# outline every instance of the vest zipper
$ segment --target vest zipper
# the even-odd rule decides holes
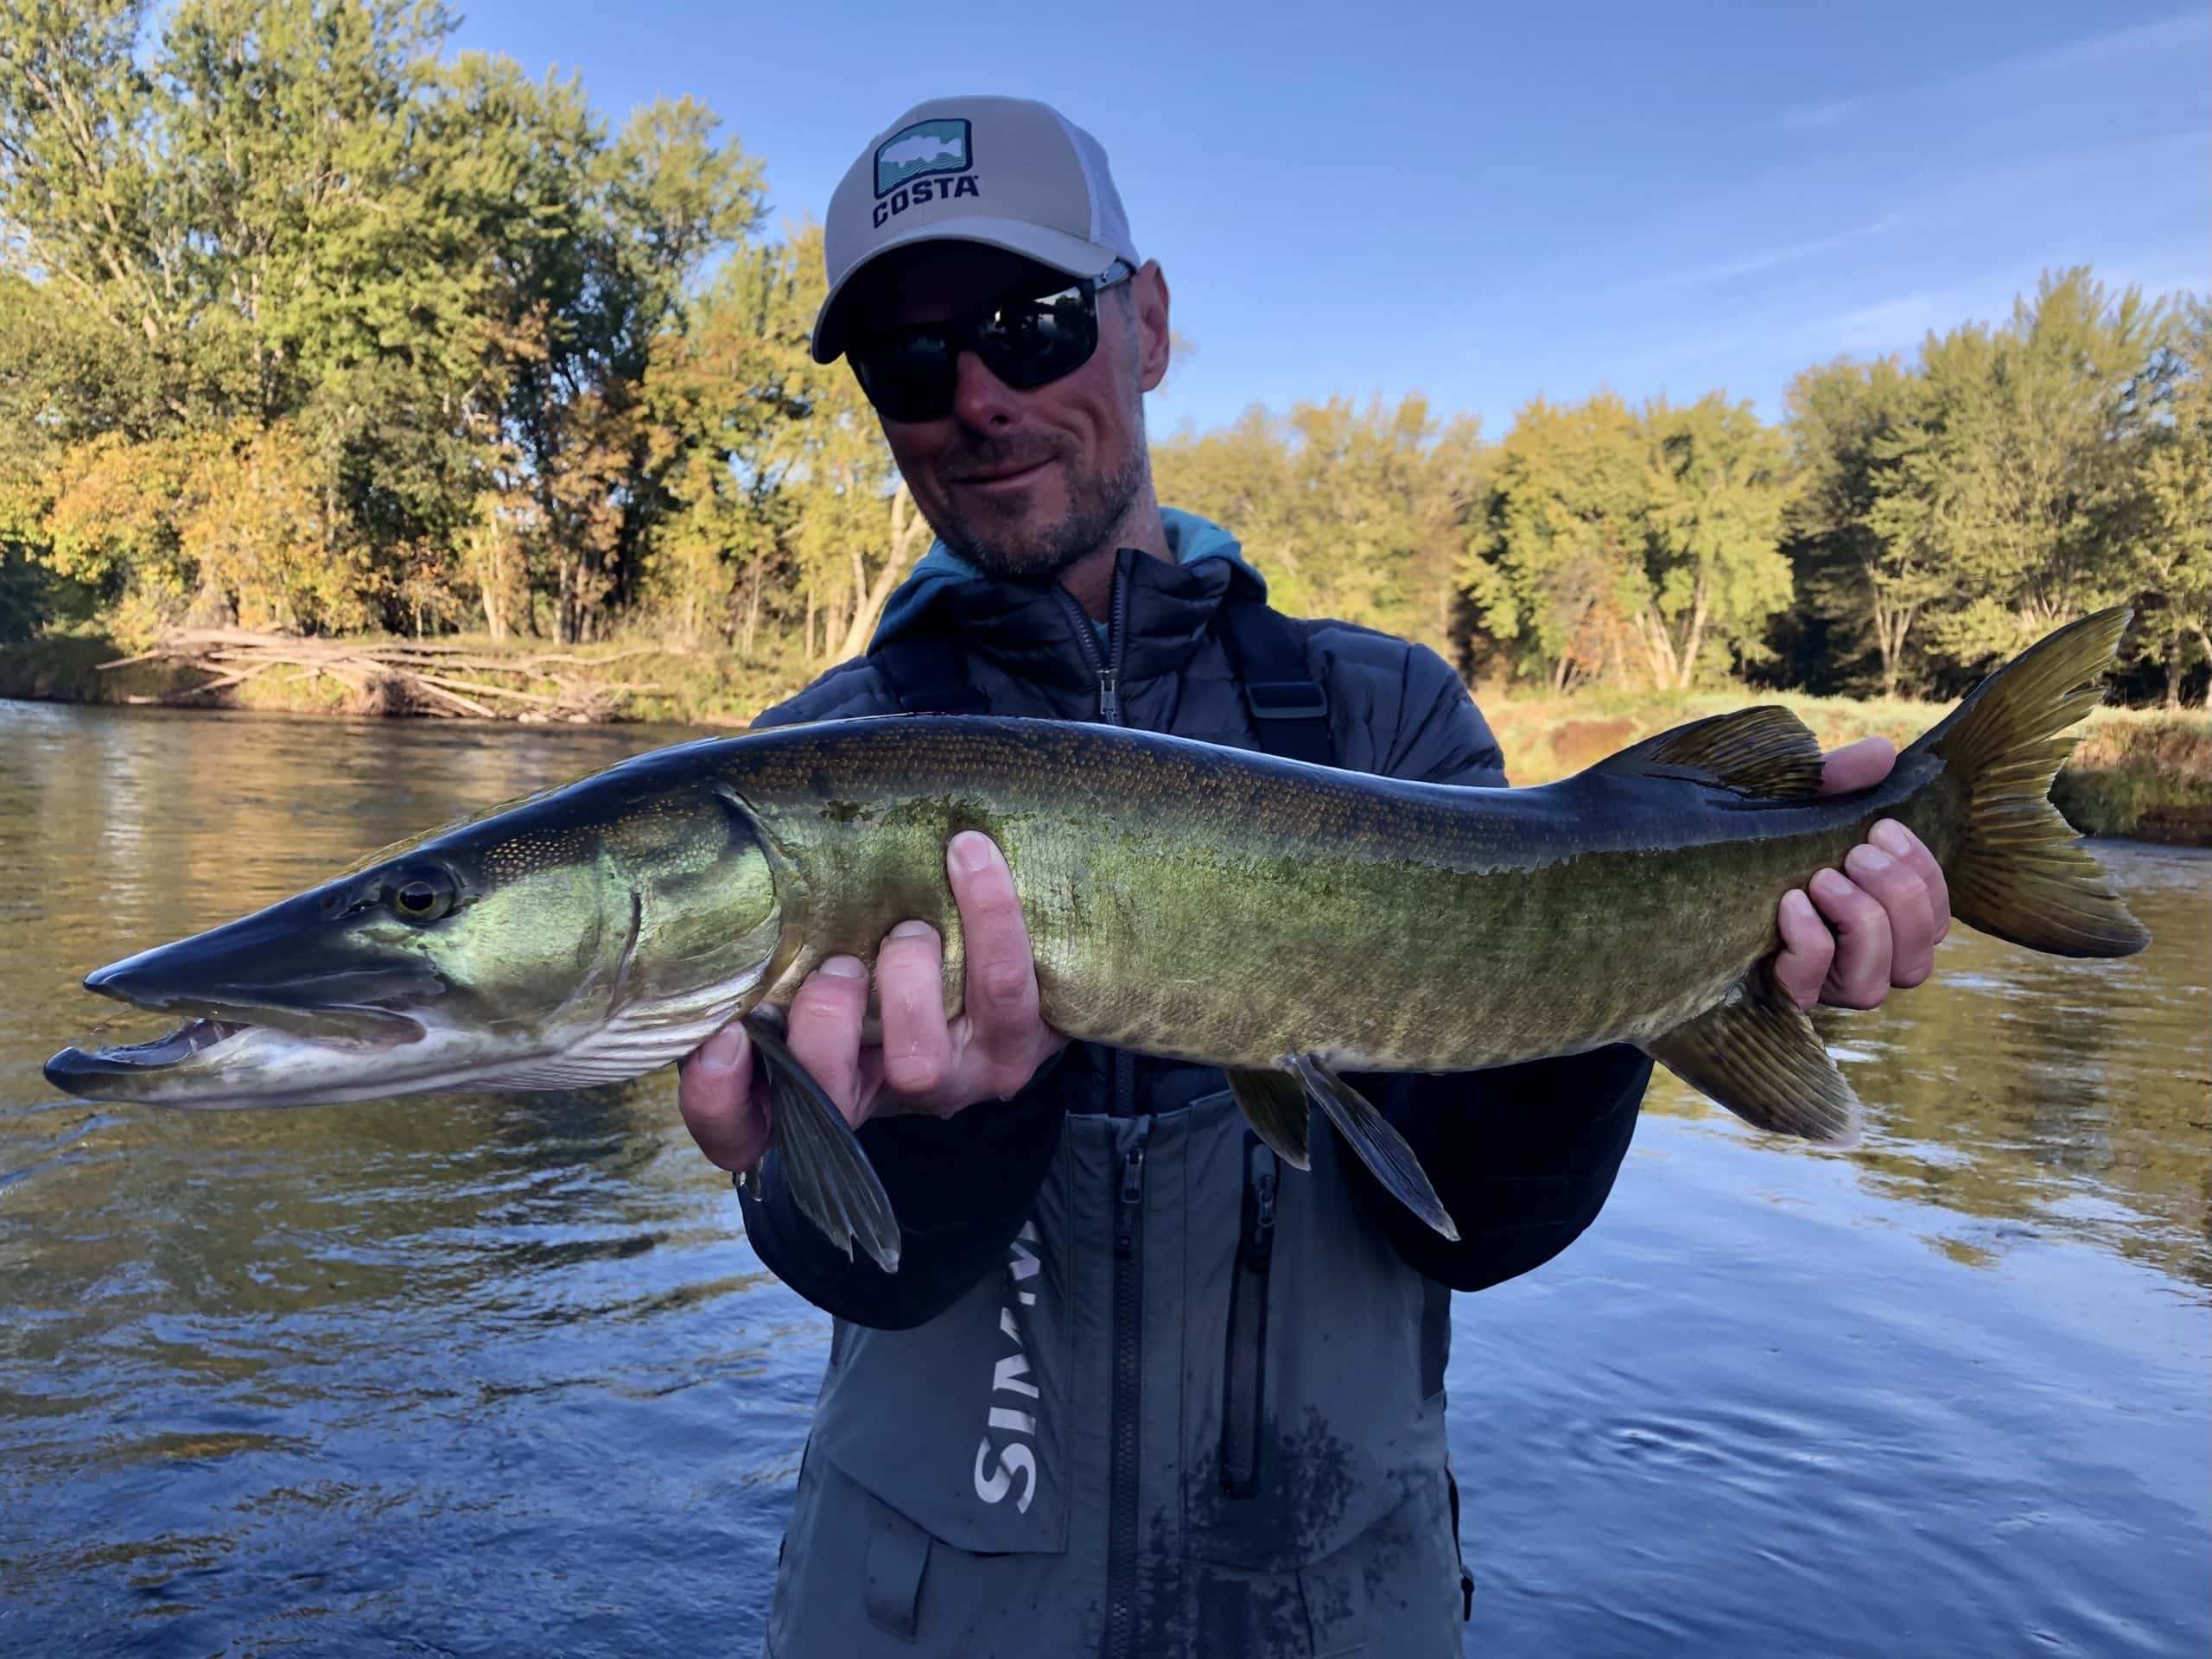
[[[1138,1509],[1141,1442],[1141,1367],[1142,1213],[1145,1148],[1151,1125],[1149,1116],[1133,1121],[1131,1137],[1120,1160],[1114,1209],[1114,1342],[1108,1586],[1104,1649],[1107,1659],[1136,1659],[1138,1638],[1137,1606]]]
[[[1097,717],[1100,723],[1117,725],[1122,724],[1119,693],[1120,667],[1124,659],[1128,584],[1128,573],[1118,557],[1111,590],[1108,625],[1108,654],[1100,649],[1092,621],[1079,602],[1062,587],[1055,589],[1070,613],[1078,645],[1097,680]]]
[[[1117,556],[1117,563],[1110,593],[1108,641],[1112,658],[1101,652],[1092,623],[1079,602],[1062,587],[1055,589],[1069,615],[1080,649],[1098,679],[1098,716],[1100,723],[1122,724],[1118,688],[1120,665],[1124,659],[1129,584],[1128,571]],[[1135,1109],[1135,1057],[1127,1051],[1113,1051],[1111,1115],[1121,1117],[1132,1116]]]
[[[1264,1359],[1268,1296],[1278,1189],[1278,1160],[1274,1151],[1248,1132],[1243,1225],[1232,1286],[1227,1340],[1220,1471],[1224,1493],[1233,1498],[1254,1497],[1258,1492],[1260,1440],[1264,1410]]]

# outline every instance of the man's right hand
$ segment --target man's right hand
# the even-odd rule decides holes
[[[941,938],[929,924],[913,919],[896,925],[879,947],[875,969],[882,1043],[863,1047],[860,1038],[870,996],[867,967],[850,955],[829,957],[802,983],[789,1008],[787,1040],[793,1053],[855,1128],[874,1115],[918,1111],[946,1117],[979,1101],[1013,1095],[1067,1039],[1042,1022],[1034,963],[1017,892],[1003,856],[988,836],[968,830],[951,838],[946,864],[966,946],[963,1012],[948,1020],[943,992]],[[769,1123],[765,1090],[757,1086],[751,1046],[741,1025],[732,1022],[706,1041],[679,1066],[679,1106],[689,1131],[711,1162],[734,1172],[753,1168],[768,1142]]]

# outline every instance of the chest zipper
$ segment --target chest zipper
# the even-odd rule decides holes
[[[1064,588],[1055,588],[1069,615],[1079,647],[1097,680],[1097,719],[1100,723],[1116,725],[1122,724],[1119,692],[1120,665],[1123,660],[1127,628],[1128,578],[1126,569],[1117,563],[1109,600],[1107,649],[1102,652],[1090,619],[1079,602]]]
[[[1231,1291],[1224,1375],[1220,1475],[1224,1493],[1233,1498],[1249,1498],[1258,1494],[1260,1442],[1264,1411],[1266,1326],[1278,1194],[1279,1161],[1274,1151],[1248,1133],[1242,1229]]]
[[[1142,1234],[1145,1153],[1152,1120],[1144,1116],[1133,1121],[1132,1134],[1119,1164],[1114,1207],[1114,1345],[1105,1653],[1108,1659],[1135,1659],[1138,1641],[1137,1574],[1141,1387]]]

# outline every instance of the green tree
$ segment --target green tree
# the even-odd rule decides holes
[[[1648,596],[1642,585],[1643,521],[1651,482],[1643,424],[1617,396],[1605,391],[1576,406],[1554,405],[1540,397],[1522,409],[1491,461],[1490,486],[1459,573],[1479,624],[1519,671],[1540,677],[1556,692],[1611,674],[1624,676],[1631,645],[1629,620]]]
[[[1929,652],[1955,683],[2074,617],[2126,595],[2124,565],[2108,544],[2097,506],[2118,487],[2131,434],[2148,412],[2145,380],[2160,359],[2164,312],[2132,288],[2115,298],[2080,268],[2043,279],[2034,297],[2017,300],[2010,324],[1994,332],[1970,325],[1926,344],[1921,355],[1926,396],[1922,415],[1897,441],[1892,486],[1870,518],[1876,532],[1895,545],[1919,544],[1943,575],[1943,594],[1922,613]]]
[[[1764,655],[1768,621],[1790,602],[1790,571],[1777,546],[1787,492],[1785,442],[1746,405],[1713,394],[1687,407],[1656,403],[1637,413],[1608,391],[1567,408],[1538,400],[1521,410],[1491,467],[1488,499],[1460,572],[1480,625],[1517,666],[1560,691],[1592,679],[1640,680],[1663,689],[1685,689],[1726,658],[1737,668]]]
[[[1770,619],[1788,607],[1793,595],[1789,567],[1778,548],[1785,503],[1788,450],[1784,435],[1760,422],[1749,403],[1731,404],[1715,392],[1685,408],[1656,404],[1643,414],[1649,453],[1644,564],[1649,594],[1634,616],[1654,682],[1663,689],[1687,689],[1718,646],[1738,669],[1766,653],[1764,638]]]
[[[2166,707],[2178,707],[2183,682],[2193,669],[2212,660],[2212,303],[2193,297],[2182,308],[2171,340],[2172,370],[2158,418],[2145,423],[2138,438],[2132,474],[2120,486],[2111,532],[2125,556],[2125,578],[2139,609],[2140,656],[2163,669]]]
[[[755,227],[760,171],[691,99],[651,105],[611,137],[574,79],[529,80],[509,60],[471,54],[439,60],[452,19],[430,0],[182,0],[164,12],[112,0],[81,6],[36,2],[0,14],[0,50],[20,73],[0,78],[0,212],[16,291],[33,297],[34,324],[0,331],[0,420],[37,429],[49,454],[3,462],[57,469],[51,554],[158,626],[196,605],[316,627],[458,622],[473,601],[496,632],[546,623],[567,639],[601,632],[636,600],[651,540],[674,507],[642,396],[654,353],[680,334],[704,269]],[[302,587],[269,547],[238,531],[109,512],[131,495],[157,518],[162,486],[227,454],[300,495],[315,556],[342,575]]]
[[[1360,407],[1345,397],[1298,404],[1281,421],[1256,407],[1224,431],[1201,435],[1183,432],[1154,447],[1155,483],[1163,502],[1210,517],[1233,531],[1269,582],[1272,602],[1298,613],[1334,615],[1446,648],[1451,629],[1455,565],[1476,494],[1483,452],[1477,423],[1465,417],[1440,424],[1417,393],[1389,405],[1376,398]]]
[[[1907,674],[1915,625],[1923,608],[1942,590],[1926,540],[1902,524],[1897,535],[1878,534],[1873,520],[1877,504],[1890,497],[1903,436],[1916,419],[1923,384],[1891,358],[1863,364],[1844,359],[1806,370],[1793,380],[1785,396],[1796,483],[1787,511],[1785,553],[1792,563],[1801,609],[1790,620],[1797,647],[1790,655],[1791,678],[1821,691],[1840,691],[1861,684],[1869,670],[1883,696],[1896,696]]]

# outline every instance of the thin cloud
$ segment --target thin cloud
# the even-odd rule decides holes
[[[2181,15],[2155,22],[2123,27],[2051,47],[1999,59],[1961,77],[1966,81],[1989,76],[2060,68],[2070,71],[2131,60],[2142,56],[2190,53],[2201,50],[2209,32],[2207,19],[2202,14]]]
[[[1824,238],[1776,247],[1706,266],[1662,275],[1652,279],[1650,286],[1669,288],[1690,287],[1728,280],[1816,256],[1893,232],[1904,223],[1901,216],[1891,213],[1871,224]]]
[[[2082,264],[2113,299],[2132,285],[2150,301],[2204,289],[2205,251],[2202,245],[2171,244],[2106,258],[2069,255],[1993,268],[1959,281],[1933,284],[1803,323],[1783,336],[1795,345],[1826,355],[1910,351],[1925,337],[1971,323],[2001,327],[2011,318],[2016,299],[2032,297],[2042,277]]]
[[[1921,94],[2051,73],[2078,74],[2094,69],[2110,70],[2151,58],[2201,55],[2210,33],[2207,19],[2201,12],[2134,24],[1986,61],[1951,75],[1921,84]],[[1808,132],[1831,130],[1859,117],[1867,106],[1863,97],[1840,97],[1788,105],[1775,123],[1783,130]]]
[[[1955,324],[1967,320],[1956,313],[1958,296],[1922,290],[1821,319],[1796,330],[1793,338],[1827,353],[1879,352],[1917,342],[1933,327]]]
[[[1789,106],[1783,111],[1777,119],[1777,124],[1783,130],[1803,131],[1826,130],[1840,124],[1855,115],[1862,103],[1857,98],[1840,98]]]

